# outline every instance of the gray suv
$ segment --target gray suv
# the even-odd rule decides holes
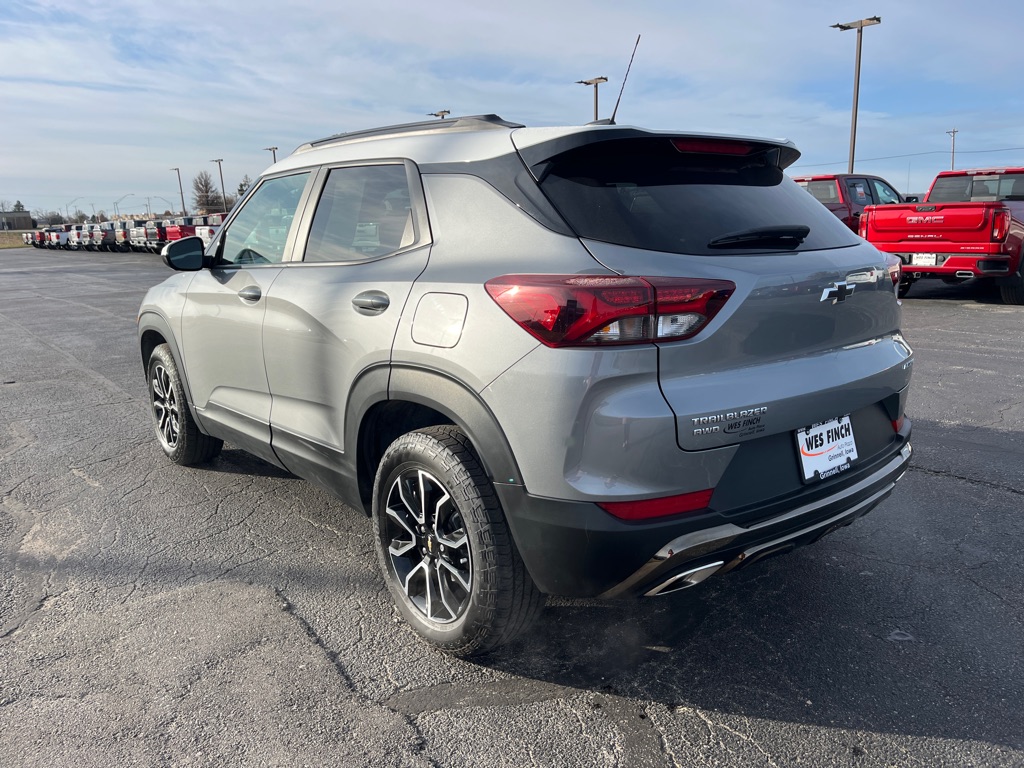
[[[900,332],[899,267],[853,233],[782,172],[800,153],[787,141],[646,130],[612,124],[530,129],[489,115],[347,133],[306,144],[268,170],[248,191],[207,248],[195,237],[167,245],[162,258],[178,273],[149,291],[139,313],[139,337],[158,442],[171,460],[185,466],[210,461],[228,442],[330,490],[371,517],[382,572],[402,616],[427,640],[455,655],[480,654],[521,634],[541,610],[545,596],[663,595],[817,539],[865,514],[889,495],[909,463],[911,426],[904,413],[913,356]]]

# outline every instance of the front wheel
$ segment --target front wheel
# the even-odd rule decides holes
[[[372,511],[378,557],[387,585],[402,616],[422,637],[443,650],[463,658],[484,653],[524,633],[540,613],[544,598],[532,581],[515,546],[497,498],[469,440],[457,427],[449,425],[426,428],[400,437],[386,450],[375,476]]]
[[[166,456],[175,463],[187,466],[204,463],[219,454],[223,445],[222,440],[203,434],[199,429],[190,412],[176,362],[167,344],[161,344],[154,349],[150,357],[148,373],[153,422],[158,440]]]

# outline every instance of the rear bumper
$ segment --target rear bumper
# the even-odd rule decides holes
[[[733,522],[714,512],[653,522],[629,523],[612,517],[594,504],[553,500],[530,496],[519,486],[495,484],[522,558],[538,587],[545,593],[571,597],[615,597],[625,595],[657,595],[694,585],[712,574],[725,572],[814,541],[868,513],[890,494],[908,467],[911,453],[909,419],[895,450],[869,464],[853,476],[832,484],[830,493],[792,499],[787,511],[778,512],[777,502],[770,505],[776,514],[745,524]]]
[[[1011,275],[1017,267],[1011,255],[1000,253],[945,253],[935,252],[936,265],[914,264],[914,257],[923,255],[919,253],[894,253],[903,263],[902,274],[916,279],[933,277],[942,278],[998,277]]]

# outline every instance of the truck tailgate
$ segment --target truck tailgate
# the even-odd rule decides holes
[[[984,243],[991,242],[993,211],[1004,208],[999,202],[976,202],[972,203],[928,203],[901,205],[870,206],[867,210],[868,216],[866,238],[873,243],[895,243],[904,242],[922,245],[931,242],[954,242],[959,244]]]

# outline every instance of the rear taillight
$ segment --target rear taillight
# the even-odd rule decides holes
[[[614,502],[598,502],[598,506],[615,517],[624,520],[644,520],[703,510],[707,508],[715,489],[707,489],[700,491],[667,497],[634,501]]]
[[[1007,209],[995,210],[993,214],[992,239],[993,242],[1002,242],[1007,237],[1010,219],[1010,213]]]
[[[895,432],[898,433],[902,430],[905,420],[905,416],[901,416],[896,420],[891,422],[892,425]]]
[[[734,282],[719,280],[653,277],[573,275],[506,275],[488,281],[485,286],[489,294],[508,315],[533,336],[549,347],[632,344],[686,339],[696,335],[720,310],[735,288]]]
[[[885,259],[888,273],[894,289],[898,286],[901,280],[902,262],[900,258],[892,254],[885,254]]]
[[[866,211],[861,214],[859,220],[858,231],[859,237],[866,239],[867,235],[867,230],[870,213]]]

